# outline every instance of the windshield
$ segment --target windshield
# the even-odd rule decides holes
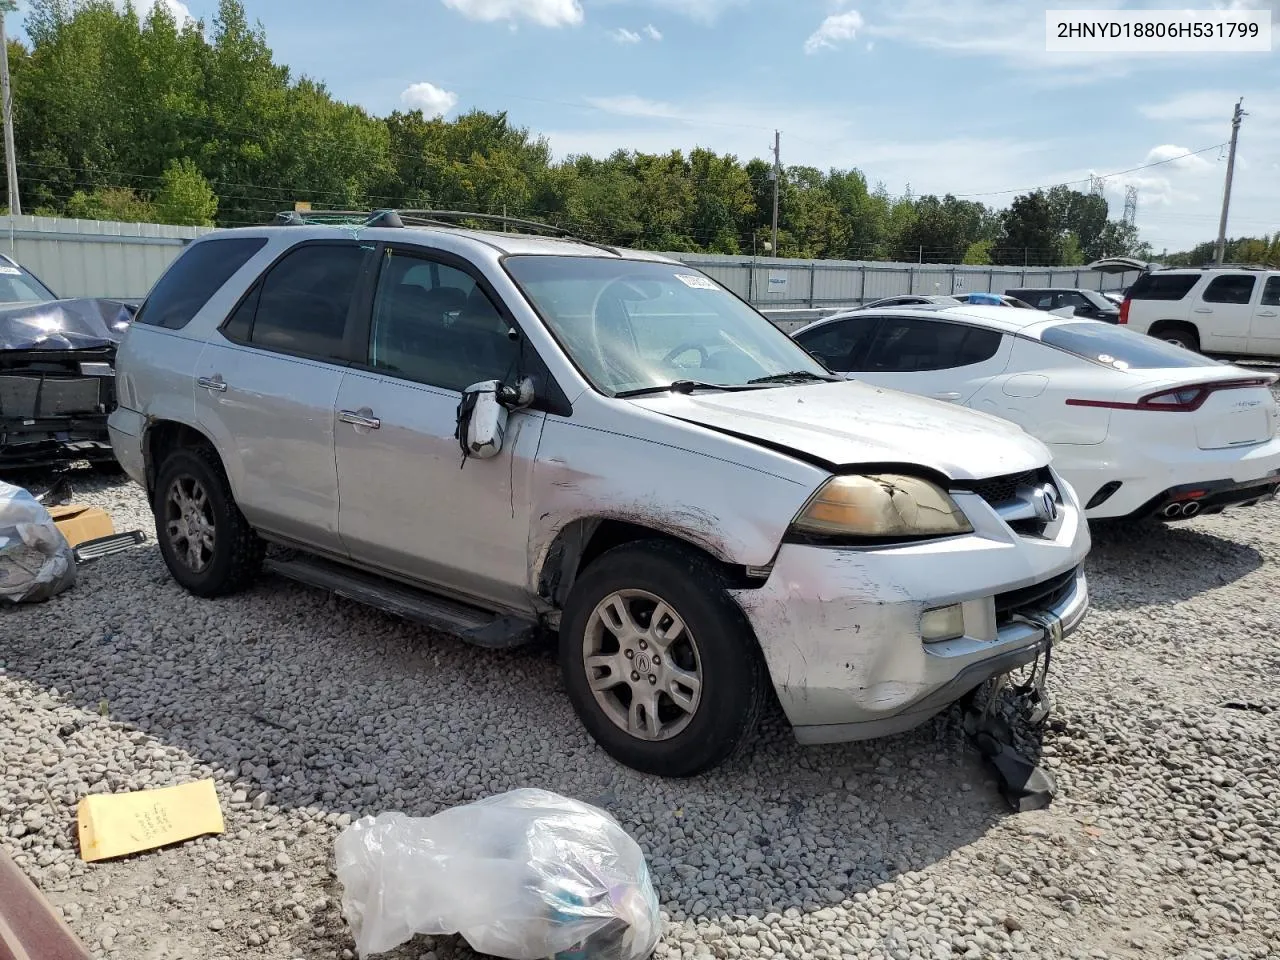
[[[1077,356],[1118,370],[1199,367],[1213,363],[1202,356],[1170,343],[1103,322],[1092,321],[1057,325],[1048,328],[1040,335],[1043,342]]]
[[[772,323],[703,274],[678,264],[597,258],[524,255],[506,258],[504,266],[539,312],[567,354],[599,390],[616,395],[687,381],[712,386],[745,386],[765,378],[794,374],[799,378],[831,378],[826,369]]]
[[[1082,296],[1095,306],[1110,311],[1115,311],[1117,305],[1101,293],[1088,290],[1080,290]]]
[[[0,303],[47,302],[57,298],[34,277],[18,268],[0,263]]]

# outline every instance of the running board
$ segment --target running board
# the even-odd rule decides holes
[[[454,636],[468,643],[490,649],[505,649],[521,646],[536,640],[540,630],[538,622],[531,618],[499,615],[378,576],[319,558],[297,556],[287,559],[268,557],[263,565],[266,571],[378,609]]]

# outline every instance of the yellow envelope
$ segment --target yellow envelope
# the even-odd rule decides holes
[[[78,828],[81,859],[87,863],[156,848],[205,834],[224,832],[224,822],[212,778],[178,786],[121,794],[99,794],[82,797],[78,809]]]

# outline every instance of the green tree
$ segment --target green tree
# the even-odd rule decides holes
[[[992,261],[992,251],[993,241],[989,239],[984,239],[972,242],[966,249],[961,262],[966,265],[990,265]]]
[[[66,203],[65,215],[74,218],[110,221],[133,222],[157,222],[156,209],[146,200],[130,189],[117,187],[100,187],[89,193],[75,191]]]
[[[154,198],[155,212],[161,222],[180,225],[201,226],[213,226],[219,200],[209,184],[191,159],[172,160],[162,175],[161,185]]]

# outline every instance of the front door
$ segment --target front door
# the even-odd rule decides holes
[[[521,345],[511,333],[513,328],[465,264],[427,257],[421,250],[383,250],[369,328],[367,364],[346,371],[337,394],[336,457],[341,503],[338,522],[342,540],[353,558],[458,596],[522,610],[529,609],[528,585],[529,486],[545,414],[530,410],[511,414],[501,454],[489,460],[464,459],[454,431],[463,388],[493,378],[510,382],[519,374]]]
[[[959,404],[966,404],[989,379],[1004,372],[1009,360],[1011,339],[994,330],[967,324],[922,317],[890,316],[882,318],[873,338],[852,371],[854,379]]]

